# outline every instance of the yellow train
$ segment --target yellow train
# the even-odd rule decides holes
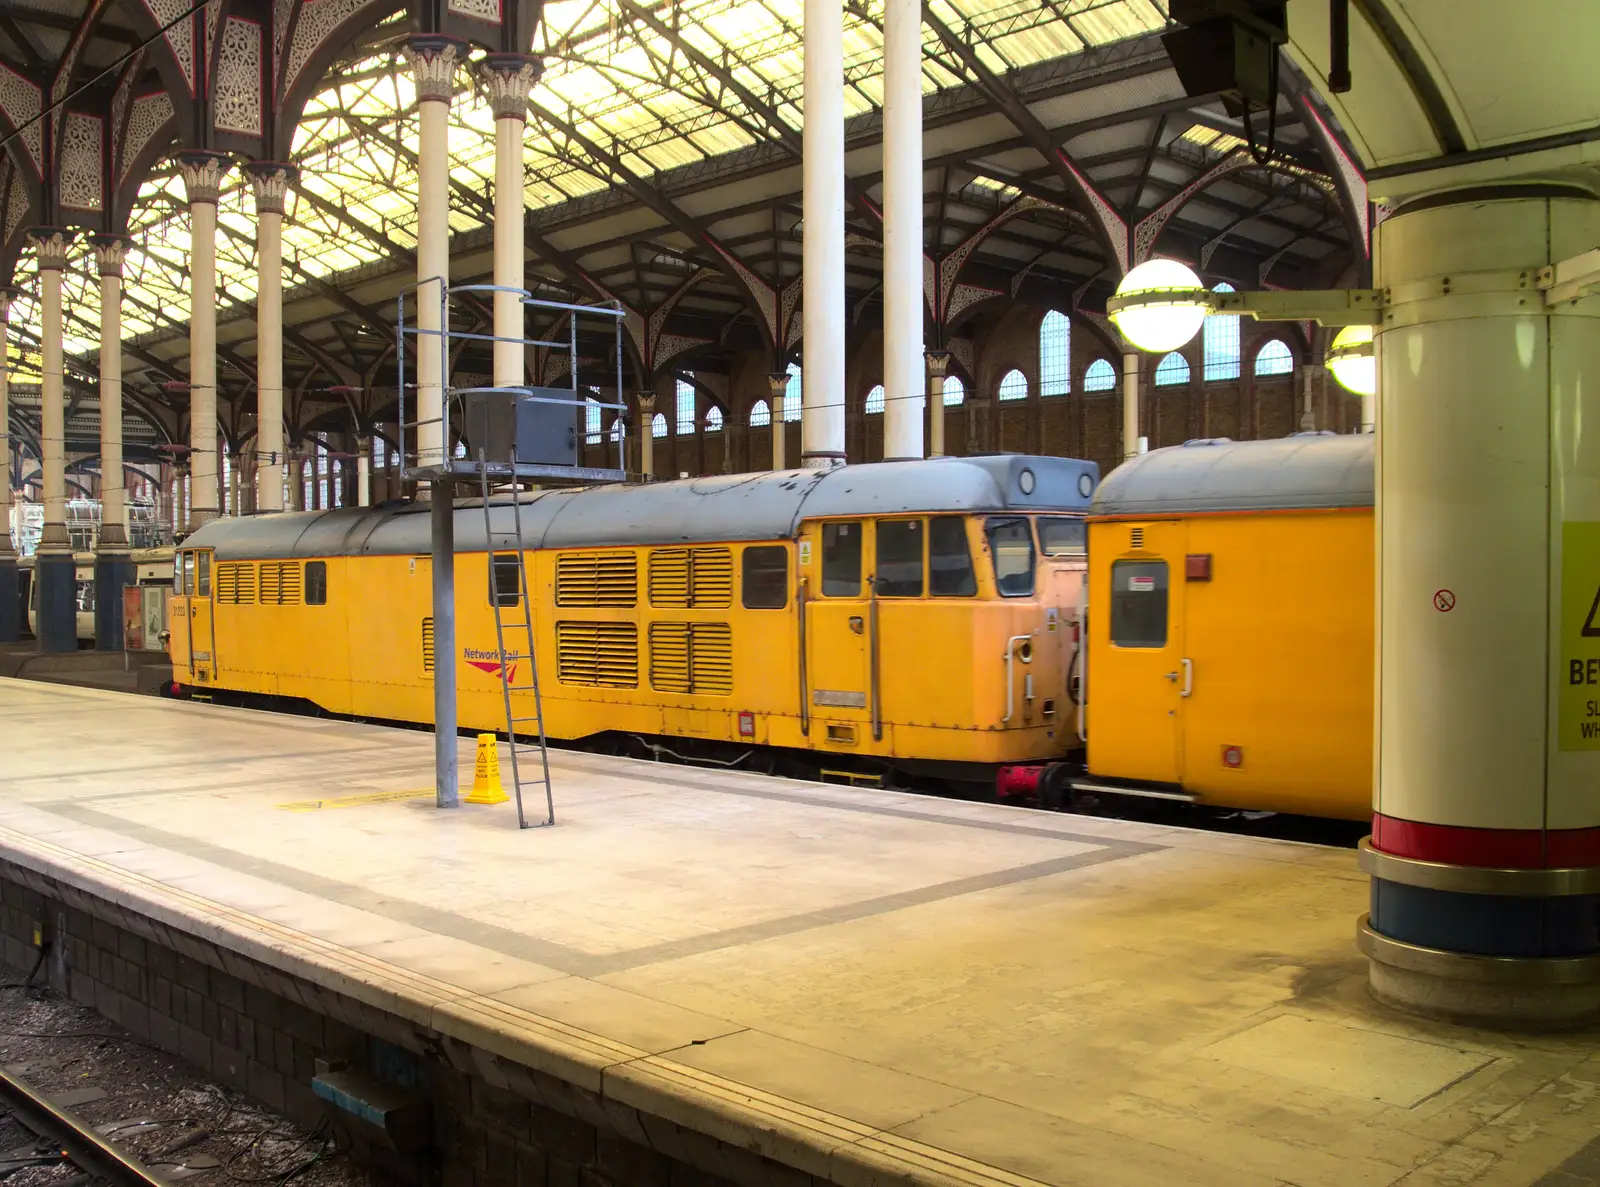
[[[1101,482],[1092,463],[1041,457],[954,458],[538,493],[522,505],[547,731],[563,741],[628,735],[728,759],[759,745],[827,769],[884,772],[1060,806],[1084,794],[1152,797],[1220,807],[1360,819],[1370,814],[1373,683],[1373,438],[1301,434],[1272,442],[1195,441],[1130,460]],[[432,721],[431,585],[427,507],[395,503],[377,508],[217,521],[188,538],[180,553],[171,648],[178,683],[228,694],[296,698],[336,713],[422,723]],[[456,510],[459,703],[463,727],[504,730],[500,667],[490,595],[490,564],[513,562],[510,505],[492,507],[496,550],[490,550],[479,502]]]
[[[1374,438],[1309,434],[1258,442],[1199,441],[1142,455],[1109,474],[1097,493],[1089,517],[1090,576],[1086,674],[1087,774],[1061,781],[1075,791],[1135,793],[1234,807],[1353,819],[1370,817],[1374,689]]]
[[[871,771],[893,768],[910,777],[992,781],[1001,764],[1034,764],[1060,757],[1076,744],[1076,713],[1066,694],[1085,569],[1085,514],[1099,478],[1093,462],[998,455],[538,492],[520,507],[547,733],[565,741],[621,734],[808,752],[819,766]],[[220,520],[193,533],[180,547],[170,642],[176,684],[196,690],[300,699],[334,713],[424,723],[433,719],[431,566],[427,507],[400,503],[371,508]],[[490,548],[481,502],[464,502],[455,510],[459,721],[471,730],[505,729],[501,667],[490,595],[490,565],[515,565],[511,506],[493,505]]]

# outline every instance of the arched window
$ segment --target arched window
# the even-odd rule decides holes
[[[771,412],[768,403],[764,400],[758,400],[751,408],[749,416],[749,427],[766,427],[771,425]]]
[[[884,413],[886,405],[886,394],[884,385],[880,384],[873,387],[866,396],[865,403],[865,413],[869,415]]]
[[[802,386],[802,374],[800,364],[790,363],[787,368],[788,380],[784,397],[783,420],[787,422],[799,422],[802,418],[803,395]]]
[[[1283,340],[1273,339],[1262,346],[1256,354],[1254,369],[1254,374],[1259,377],[1292,374],[1294,366],[1293,354]]]
[[[676,381],[676,435],[691,435],[695,432],[696,418],[696,397],[693,385],[689,378],[679,376]]]
[[[1190,378],[1190,365],[1183,355],[1177,352],[1172,352],[1163,357],[1156,367],[1154,380],[1155,386],[1170,386],[1186,384]]]
[[[620,413],[612,418],[609,433],[609,441],[613,443],[619,443],[623,440],[624,424],[623,416]]]
[[[651,435],[655,438],[663,438],[667,436],[667,422],[663,413],[657,413],[652,417],[651,430]]]
[[[1085,372],[1083,389],[1087,392],[1095,392],[1113,390],[1116,386],[1117,378],[1115,368],[1108,360],[1101,358],[1092,362]]]
[[[1011,369],[1002,379],[999,386],[998,397],[1000,401],[1013,401],[1026,399],[1028,393],[1026,379],[1018,369]]]
[[[585,401],[585,435],[587,444],[596,444],[602,442],[602,410],[599,400],[593,397],[587,397]]]
[[[1070,372],[1070,319],[1060,312],[1052,310],[1043,317],[1040,329],[1040,396],[1047,397],[1067,394],[1071,391]]]
[[[1203,346],[1204,358],[1204,377],[1205,381],[1236,380],[1240,374],[1240,332],[1238,315],[1212,314],[1205,317]],[[1218,292],[1235,292],[1234,286],[1221,281],[1212,290]]]
[[[709,433],[717,433],[723,430],[723,413],[719,407],[712,405],[707,410],[704,421],[704,432]]]
[[[945,406],[959,406],[965,403],[965,389],[963,381],[959,377],[952,375],[947,375],[943,381],[943,402]]]

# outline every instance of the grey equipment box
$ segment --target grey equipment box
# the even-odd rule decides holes
[[[487,463],[577,466],[577,418],[582,410],[582,396],[569,389],[533,387],[516,392],[463,392],[461,434],[466,444],[468,461],[478,461],[480,448]]]

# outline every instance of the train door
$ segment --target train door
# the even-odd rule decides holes
[[[194,559],[194,588],[188,599],[188,618],[191,665],[196,683],[213,683],[216,673],[214,622],[212,603],[212,552],[208,549],[199,549],[187,554]]]
[[[194,584],[194,552],[180,551],[174,554],[173,595],[169,608],[168,639],[168,653],[176,670],[192,670],[191,623],[189,608],[192,599]]]
[[[813,585],[806,606],[806,691],[813,740],[823,745],[851,747],[870,741],[874,687],[870,661],[871,599],[869,577],[864,568],[869,552],[865,520],[817,522],[806,526],[801,539],[802,567],[820,575]],[[816,564],[808,564],[808,555],[815,552]]]
[[[1171,521],[1137,525],[1109,525],[1095,544],[1110,543],[1111,560],[1097,556],[1090,619],[1095,644],[1089,672],[1089,767],[1094,775],[1176,785],[1183,778],[1183,705],[1192,688],[1193,669],[1184,652],[1184,568],[1186,525]]]

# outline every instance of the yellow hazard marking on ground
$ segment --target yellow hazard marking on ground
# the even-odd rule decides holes
[[[1600,522],[1565,522],[1562,526],[1562,552],[1559,685],[1560,690],[1558,748],[1563,751],[1600,750]]]
[[[293,812],[304,812],[387,803],[434,796],[437,792],[432,788],[418,789],[381,791],[320,799],[289,802],[276,805],[277,809]]]

